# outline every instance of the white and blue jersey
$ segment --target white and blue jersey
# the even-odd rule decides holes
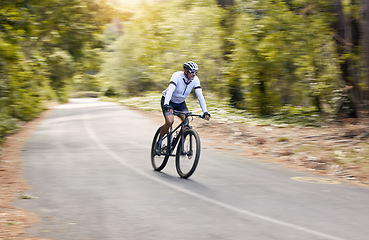
[[[195,75],[192,81],[187,79],[183,71],[178,71],[173,74],[170,80],[168,88],[163,91],[163,97],[165,97],[164,104],[169,104],[171,100],[174,103],[178,104],[183,103],[190,93],[191,93],[192,89],[195,89],[195,92],[203,112],[207,112],[206,102],[203,96],[199,78]]]

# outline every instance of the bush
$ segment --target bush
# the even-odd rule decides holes
[[[113,97],[118,95],[115,89],[116,88],[110,87],[104,92],[104,96],[109,97]]]
[[[98,98],[100,94],[99,92],[89,91],[79,91],[81,92],[76,92],[70,95],[70,97],[75,98]]]
[[[9,115],[2,113],[0,113],[0,143],[2,143],[5,136],[14,131],[17,127],[17,120],[13,118],[12,119]]]
[[[279,114],[275,114],[273,118],[277,121],[282,123],[291,124],[295,124],[313,127],[317,127],[321,125],[322,120],[319,115],[317,109],[313,107],[296,107],[289,105],[287,105],[282,107],[278,113]]]

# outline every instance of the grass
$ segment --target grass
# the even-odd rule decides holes
[[[305,144],[303,145],[302,145],[296,148],[294,151],[296,153],[306,152],[311,151],[316,151],[318,147],[319,146],[315,146],[311,144],[307,145]]]
[[[288,111],[284,108],[282,112],[272,117],[264,118],[258,116],[245,110],[236,109],[230,106],[227,99],[220,100],[210,96],[205,96],[208,110],[213,120],[220,122],[237,123],[246,123],[252,125],[256,125],[267,126],[267,125],[280,127],[295,126],[319,126],[319,117],[308,111],[297,108],[293,110],[289,106]],[[160,93],[149,93],[144,96],[121,99],[117,101],[124,105],[147,111],[161,111],[160,102],[162,94]],[[196,98],[190,95],[186,102],[187,105],[191,112],[201,114],[202,111]]]
[[[358,148],[344,149],[347,151],[340,150],[336,150],[334,153],[335,157],[337,160],[339,164],[350,164],[350,163],[363,167],[367,170],[369,170],[369,160],[367,156],[369,156],[369,144],[365,144],[365,146]]]
[[[287,137],[279,137],[277,140],[277,142],[288,142],[289,140],[289,138]]]
[[[29,195],[22,195],[18,198],[23,199],[32,199],[35,198]]]

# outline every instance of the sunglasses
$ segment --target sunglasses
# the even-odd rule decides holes
[[[195,70],[188,70],[189,73],[194,74],[196,75],[197,73],[197,71]]]

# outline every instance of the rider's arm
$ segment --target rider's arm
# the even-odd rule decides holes
[[[170,83],[167,89],[164,102],[164,105],[169,105],[169,103],[172,97],[172,95],[176,87],[174,84]]]
[[[195,92],[197,96],[199,102],[203,112],[205,112],[203,113],[207,112],[207,108],[205,100],[203,95],[202,92],[201,85],[200,87],[199,85],[195,87]]]
[[[164,101],[164,105],[169,105],[170,101],[172,97],[172,95],[175,90],[177,85],[178,79],[175,74],[177,73],[174,73],[171,78],[170,81],[168,88],[166,90],[165,100]]]

